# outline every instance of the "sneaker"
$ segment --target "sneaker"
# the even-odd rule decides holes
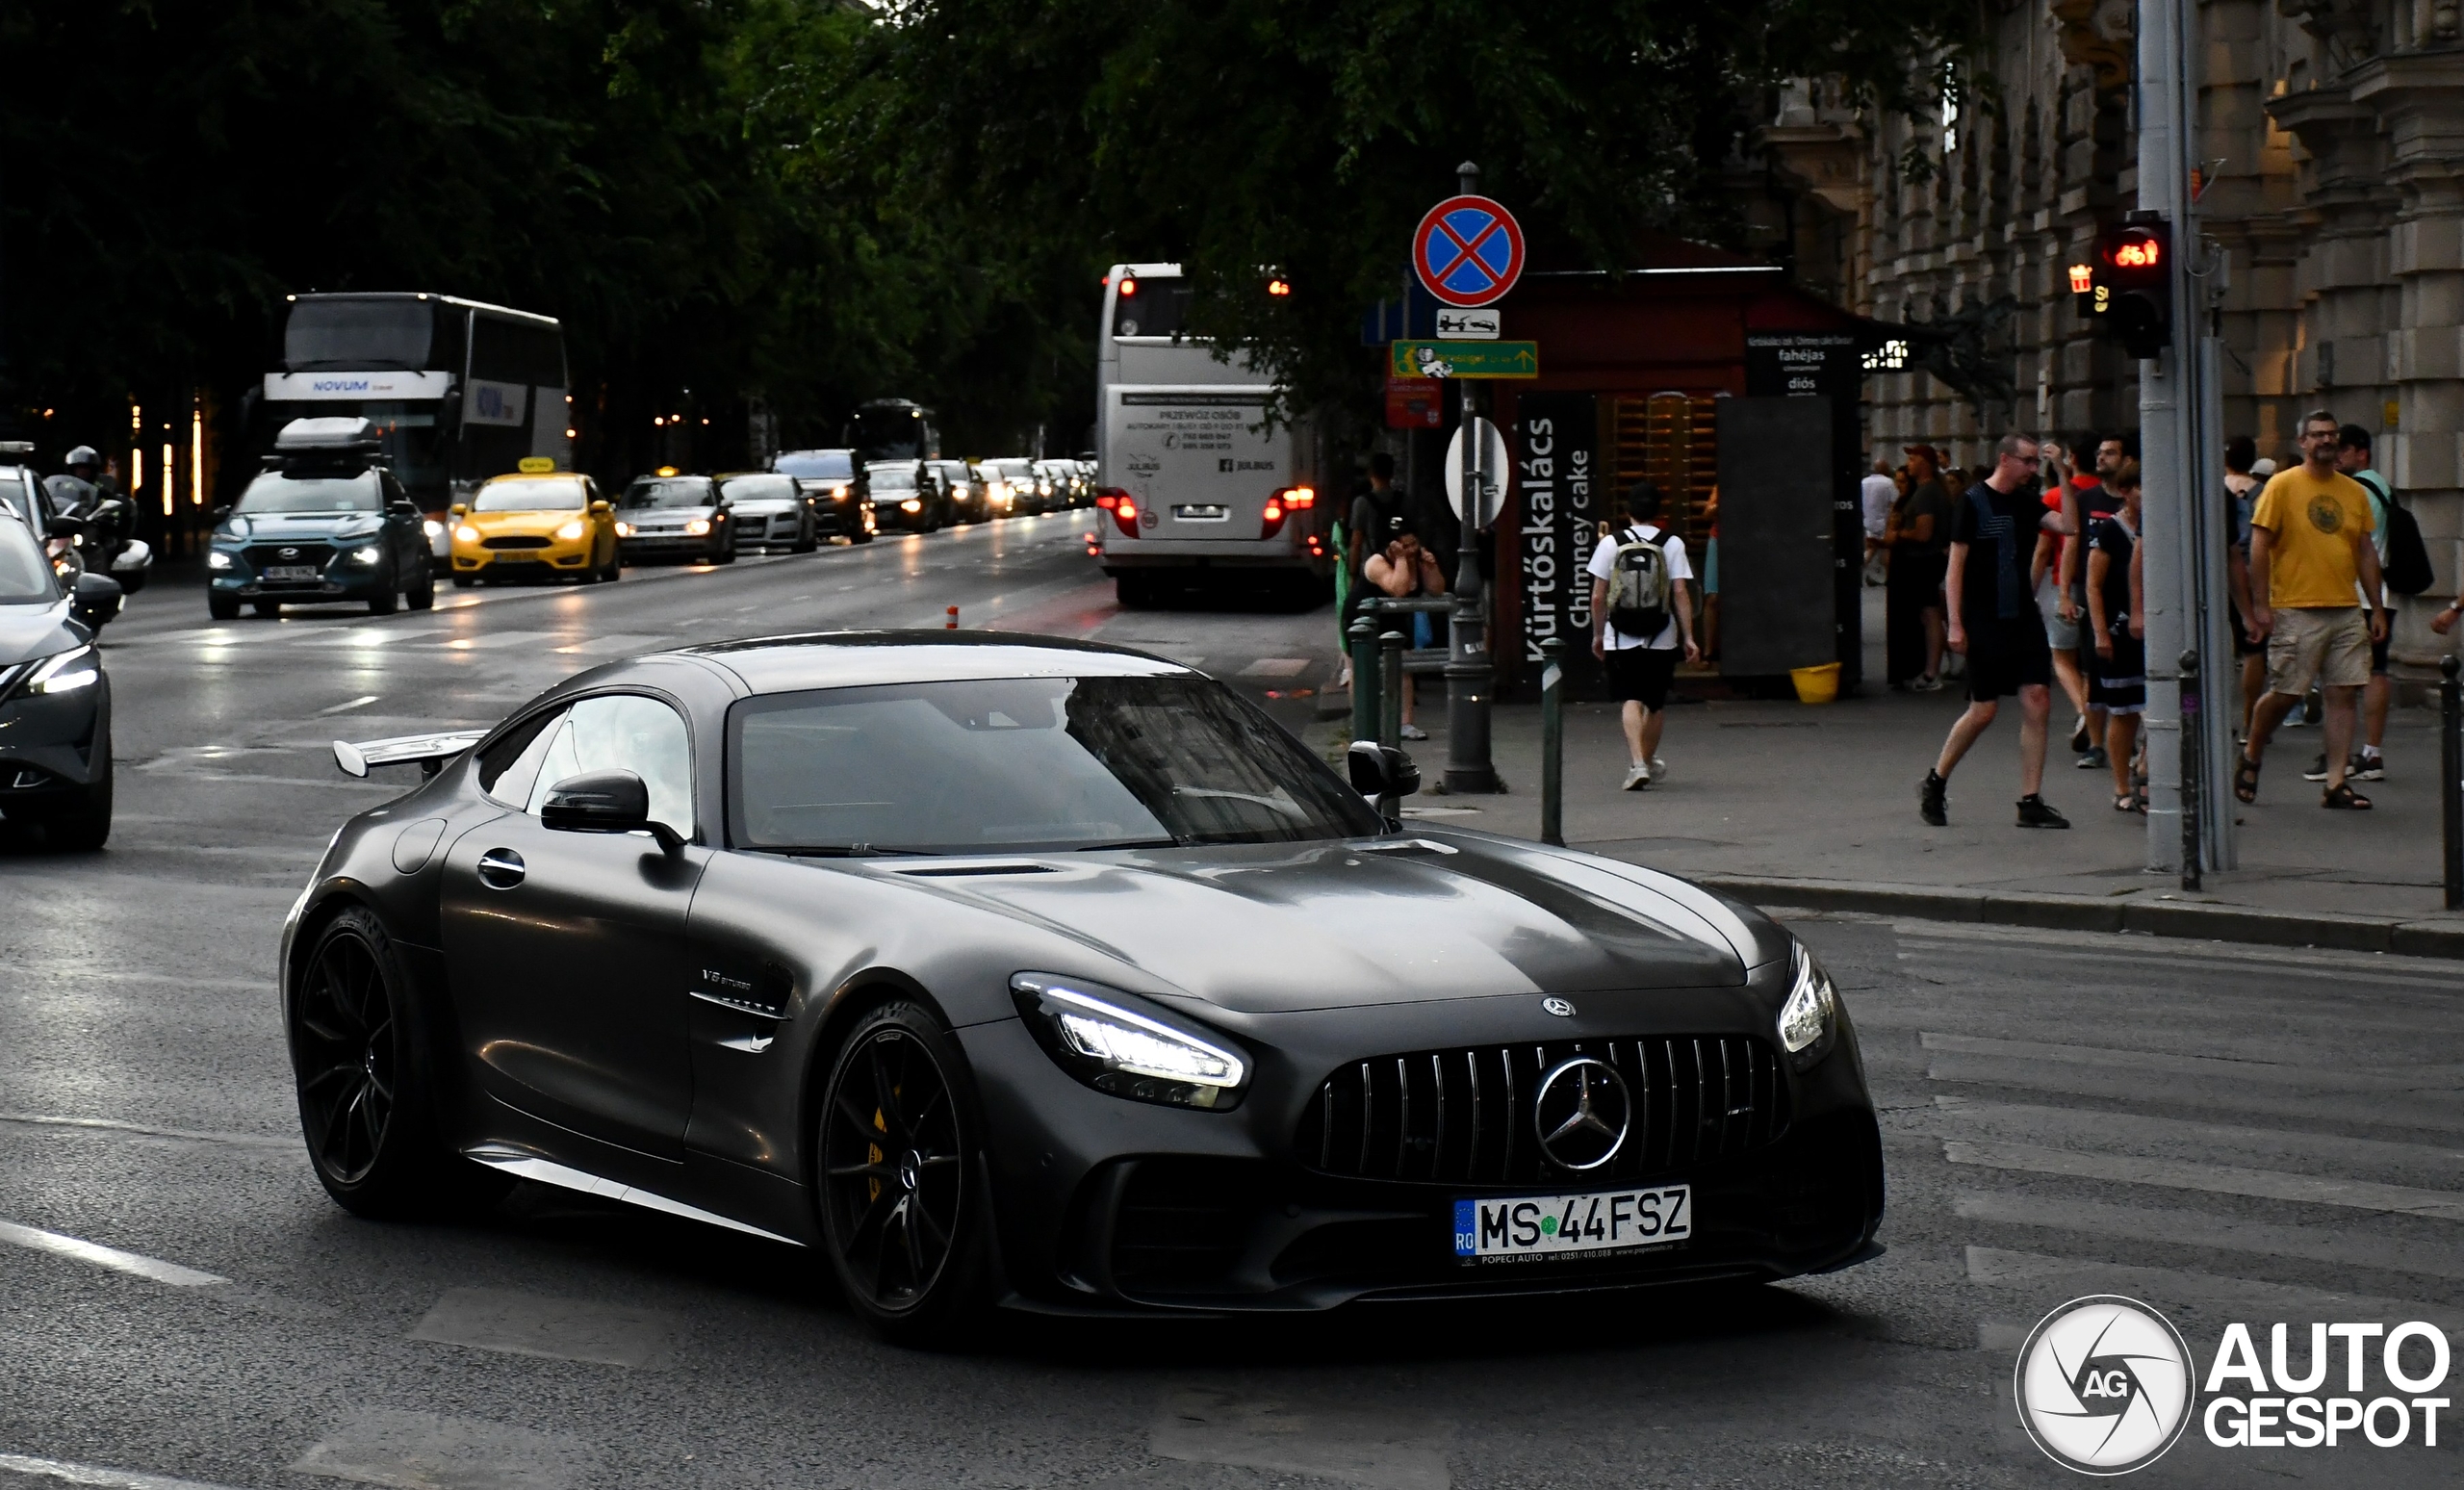
[[[2069,738],[2070,749],[2075,754],[2084,754],[2091,748],[2092,740],[2087,720],[2083,714],[2077,718]]]
[[[2325,755],[2322,753],[2315,758],[2311,766],[2302,773],[2304,781],[2324,782],[2329,774]]]
[[[2068,829],[2070,825],[2067,819],[2044,802],[2038,793],[2018,799],[2016,824],[2023,828],[2049,829]]]
[[[2075,763],[2077,769],[2090,770],[2110,770],[2110,758],[2105,748],[2101,746],[2094,746],[2080,756]]]
[[[2348,777],[2355,780],[2374,782],[2383,781],[2385,777],[2383,757],[2378,754],[2355,754],[2348,771]]]
[[[1630,766],[1620,788],[1629,791],[1642,790],[1650,784],[1652,778],[1651,766],[1639,763]]]
[[[1941,690],[1943,683],[1938,677],[1921,677],[1907,686],[1914,692],[1929,693]]]
[[[1947,782],[1935,771],[1930,770],[1920,786],[1919,799],[1920,817],[1930,826],[1942,827],[1947,825],[1946,803]]]
[[[1648,767],[1655,782],[1663,780],[1669,773],[1669,767],[1663,758],[1655,756],[1650,758]]]
[[[1399,735],[1401,739],[1413,741],[1424,741],[1429,738],[1425,731],[1414,724],[1405,724],[1400,727]]]

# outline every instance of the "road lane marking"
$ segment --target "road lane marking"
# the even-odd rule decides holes
[[[2102,1110],[1991,1102],[1946,1094],[1934,1097],[1934,1105],[1945,1119],[1989,1129],[2005,1124],[2018,1128],[2017,1133],[1985,1133],[1977,1136],[2026,1139],[2057,1138],[2070,1143],[2115,1146],[2121,1143],[2198,1145],[2258,1157],[2262,1165],[2298,1157],[2338,1168],[2369,1164],[2418,1167],[2439,1173],[2464,1172],[2464,1149],[2306,1131],[2250,1127]],[[2200,1158],[2232,1157],[2228,1152],[2209,1152]]]
[[[620,633],[606,634],[552,649],[556,654],[590,655],[599,655],[607,654],[654,650],[655,645],[666,642],[669,633]]]
[[[1278,679],[1295,677],[1305,671],[1310,664],[1307,658],[1259,658],[1241,670],[1239,676]]]
[[[2187,1076],[2363,1092],[2401,1092],[2456,1089],[2464,1084],[2464,1069],[2452,1064],[2399,1067],[2366,1072],[2259,1061],[1965,1036],[1921,1030],[1918,1037],[1923,1049],[1938,1053],[2157,1071],[2169,1078]]]
[[[657,1369],[665,1365],[673,1342],[681,1331],[681,1320],[667,1311],[489,1289],[454,1289],[446,1293],[410,1333],[410,1339],[508,1353],[638,1369]]]
[[[2196,938],[2161,938],[2143,933],[2036,932],[2026,928],[1998,927],[1990,931],[1966,931],[1949,923],[1903,921],[1889,923],[1901,939],[1945,955],[1965,955],[1967,944],[2008,945],[2017,943],[2060,957],[2122,962],[2150,972],[2182,963],[2235,972],[2281,972],[2292,966],[2340,980],[2373,983],[2401,975],[2426,987],[2453,989],[2455,979],[2439,971],[2439,961],[2374,952],[2317,953],[2298,949],[2252,946],[2245,952],[2232,943],[2201,942]]]
[[[0,1242],[61,1256],[178,1287],[203,1287],[229,1283],[227,1278],[62,1234],[0,1220]]]
[[[2143,1267],[1968,1246],[1964,1248],[1967,1276],[1972,1283],[1988,1288],[2016,1291],[2025,1296],[2032,1323],[2047,1301],[2087,1293],[2121,1293],[2162,1308],[2187,1306],[2211,1321],[2283,1319],[2355,1320],[2425,1320],[2454,1335],[2464,1328],[2464,1310],[2413,1299],[2397,1299],[2187,1271]]]
[[[536,630],[504,630],[443,641],[440,650],[467,651],[491,650],[528,645],[553,639],[555,633]]]
[[[50,1479],[72,1485],[93,1487],[99,1490],[226,1490],[221,1487],[201,1482],[46,1458],[0,1452],[0,1473]]]
[[[1443,1424],[1336,1406],[1317,1397],[1304,1401],[1202,1386],[1168,1389],[1150,1428],[1149,1452],[1158,1457],[1322,1477],[1382,1490],[1446,1490],[1450,1484]]]
[[[2449,1279],[2464,1279],[2464,1257],[2444,1249],[2325,1228],[2253,1221],[2246,1217],[2222,1217],[2175,1208],[2135,1207],[2004,1192],[1966,1192],[1954,1196],[1953,1213],[1963,1220],[2080,1233],[2092,1237],[2252,1253]]]
[[[289,1151],[301,1147],[303,1141],[296,1137],[278,1137],[209,1130],[188,1130],[144,1125],[107,1119],[43,1115],[0,1113],[0,1124],[10,1124],[124,1133],[131,1135]],[[266,986],[253,984],[240,985],[253,990]]]
[[[323,717],[351,711],[379,701],[380,696],[369,695],[360,697],[318,710],[317,717]]]
[[[1952,1164],[2146,1185],[2464,1221],[2464,1194],[2228,1166],[2073,1151],[2022,1143],[1955,1141],[1943,1141],[1944,1158]]]
[[[503,1487],[507,1490],[579,1490],[605,1483],[599,1451],[578,1438],[487,1422],[399,1410],[376,1409],[366,1412],[334,1429],[291,1467],[296,1473],[407,1490],[430,1490],[437,1486]]]

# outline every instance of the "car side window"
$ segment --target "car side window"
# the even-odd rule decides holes
[[[478,784],[485,794],[501,805],[521,809],[528,804],[543,760],[559,731],[566,712],[561,709],[549,709],[529,720],[489,746],[479,757]]]
[[[638,695],[608,695],[582,700],[572,706],[545,751],[526,809],[535,815],[549,789],[571,776],[614,769],[629,770],[641,778],[648,788],[651,818],[690,838],[695,831],[689,733],[681,717],[667,703]]]

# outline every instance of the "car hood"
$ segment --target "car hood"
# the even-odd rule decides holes
[[[0,604],[0,668],[62,652],[86,643],[89,637],[68,622],[69,607],[65,600],[48,604]]]
[[[1168,989],[1237,1014],[1265,1014],[1532,993],[1738,985],[1769,954],[1770,938],[1722,901],[1689,885],[1630,865],[1476,834],[1431,834],[1427,836],[1034,859],[1041,873],[968,873],[926,880],[939,892],[1004,912],[1135,966]]]
[[[619,508],[617,514],[618,518],[637,527],[648,526],[659,526],[671,523],[680,524],[694,519],[711,517],[716,509],[711,506],[688,507]]]
[[[733,501],[731,510],[739,515],[767,516],[790,510],[796,503],[788,499],[753,499]]]
[[[588,517],[587,512],[572,509],[471,513],[461,520],[485,535],[549,535],[568,522]]]
[[[382,519],[374,513],[326,513],[278,514],[235,514],[215,536],[247,542],[324,541],[335,538],[372,537],[382,529]]]
[[[893,503],[907,500],[920,498],[925,494],[917,488],[875,488],[870,489],[868,496],[877,503],[886,502]]]

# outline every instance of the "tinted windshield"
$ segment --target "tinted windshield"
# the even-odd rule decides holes
[[[774,469],[781,474],[807,479],[845,480],[853,477],[854,466],[851,452],[846,450],[808,450],[783,453],[773,461]]]
[[[32,532],[17,521],[0,517],[0,604],[50,604],[59,598],[52,571]]]
[[[236,511],[248,514],[331,512],[376,512],[382,509],[382,493],[379,478],[372,470],[346,476],[294,476],[271,473],[257,475],[236,505]]]
[[[585,489],[580,479],[570,477],[492,481],[480,488],[472,505],[476,512],[552,511],[581,510],[586,504]]]
[[[426,367],[435,315],[429,302],[406,298],[303,300],[293,304],[285,330],[285,364],[292,372],[323,369],[421,369]]]
[[[1176,335],[1183,329],[1193,290],[1184,277],[1125,276],[1114,305],[1114,335],[1121,337]]]
[[[907,684],[808,692],[749,700],[732,711],[729,742],[732,832],[740,847],[819,852],[888,851],[969,853],[1148,845],[1295,841],[1374,834],[1382,827],[1371,808],[1263,714],[1210,679],[1181,677],[1012,680]]]
[[[791,475],[751,475],[729,478],[720,484],[720,488],[732,501],[793,501],[798,495],[798,490]]]
[[[714,505],[713,482],[703,475],[637,479],[627,489],[620,505],[629,508],[680,508]]]
[[[868,467],[869,483],[876,493],[893,490],[913,490],[916,485],[916,473],[912,466]]]

